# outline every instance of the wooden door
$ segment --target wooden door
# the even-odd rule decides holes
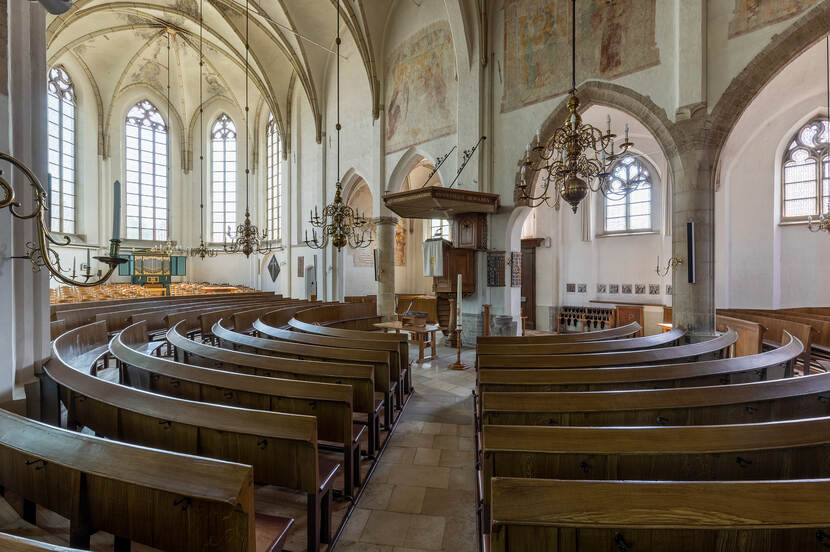
[[[541,243],[542,239],[522,239],[521,260],[522,271],[521,280],[521,301],[522,315],[526,317],[526,325],[527,329],[535,329],[537,324],[536,317],[536,277],[535,260],[536,248]]]
[[[616,305],[617,323],[618,326],[624,326],[633,322],[636,322],[640,324],[641,328],[634,337],[643,337],[644,315],[644,308],[640,305]]]

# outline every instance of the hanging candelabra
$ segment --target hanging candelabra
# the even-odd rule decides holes
[[[228,227],[226,236],[231,240],[224,243],[224,252],[229,253],[242,252],[247,258],[253,253],[265,254],[273,250],[267,242],[267,229],[260,232],[250,219],[249,206],[249,176],[250,172],[249,163],[249,1],[246,0],[245,5],[245,168],[246,209],[243,223],[237,226],[236,234],[232,236],[230,227]]]
[[[626,155],[633,144],[629,139],[629,130],[626,124],[623,142],[616,148],[616,135],[612,133],[610,116],[606,118],[607,128],[605,132],[583,121],[579,113],[580,100],[577,95],[575,70],[576,66],[576,0],[572,0],[572,86],[567,104],[568,114],[566,119],[543,144],[540,129],[533,145],[528,145],[521,169],[521,180],[519,184],[520,197],[535,207],[544,203],[550,204],[551,194],[555,194],[552,206],[559,210],[560,199],[564,199],[575,212],[581,201],[587,197],[589,191],[599,192],[608,197],[619,198],[631,193],[646,180],[635,178],[631,180],[614,178],[610,171],[615,161]],[[541,191],[534,196],[532,177],[539,172],[543,173]]]
[[[52,246],[68,246],[71,242],[68,236],[62,241],[55,240],[48,229],[48,207],[49,195],[31,169],[21,161],[6,153],[0,151],[0,161],[5,161],[21,172],[31,187],[35,206],[29,214],[21,214],[18,210],[22,205],[16,198],[14,190],[0,170],[0,187],[4,195],[0,202],[0,209],[8,208],[13,217],[23,220],[34,220],[36,241],[26,243],[26,254],[12,258],[27,258],[32,263],[34,273],[44,268],[49,272],[50,276],[67,285],[83,287],[92,287],[102,284],[108,280],[120,264],[127,262],[127,259],[118,257],[119,242],[120,185],[116,181],[114,189],[114,229],[108,256],[97,256],[93,258],[109,266],[108,270],[99,279],[91,280],[92,274],[88,269],[83,281],[74,280],[75,273],[68,277],[69,271],[61,266],[60,258],[57,252]]]
[[[214,249],[207,247],[204,241],[204,131],[203,92],[203,80],[204,76],[203,69],[204,64],[203,45],[203,0],[200,0],[199,39],[199,106],[200,128],[200,238],[200,242],[199,247],[189,251],[189,255],[203,260],[207,257],[214,257],[218,254]]]
[[[323,207],[322,214],[317,212],[317,206],[310,214],[309,222],[312,227],[312,240],[308,239],[308,231],[305,232],[305,244],[309,247],[317,249],[325,249],[329,243],[340,251],[346,245],[352,248],[363,248],[369,246],[372,242],[370,222],[356,210],[344,203],[342,197],[342,185],[340,179],[340,138],[342,127],[340,121],[340,51],[341,47],[340,26],[340,8],[337,4],[336,71],[336,84],[337,118],[336,126],[337,138],[337,178],[333,202]]]

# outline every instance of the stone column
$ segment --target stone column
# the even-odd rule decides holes
[[[379,252],[380,262],[380,274],[378,283],[377,302],[378,313],[386,321],[393,319],[395,310],[395,280],[394,265],[395,243],[395,227],[398,222],[398,218],[393,216],[381,216],[373,220],[376,228],[376,246]]]
[[[683,259],[683,263],[674,269],[672,280],[673,288],[673,322],[675,326],[686,330],[693,340],[705,339],[714,334],[715,327],[714,276],[714,180],[713,153],[702,138],[705,134],[702,116],[678,122],[679,134],[684,140],[679,144],[678,151],[672,162],[674,172],[672,202],[672,244],[673,256]],[[687,222],[694,222],[695,283],[688,283]]]

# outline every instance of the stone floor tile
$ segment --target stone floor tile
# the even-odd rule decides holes
[[[400,546],[405,544],[411,516],[410,514],[382,511],[372,511],[358,541],[362,543],[381,544]]]
[[[469,451],[450,450],[442,449],[440,461],[438,465],[446,467],[451,467],[455,468],[464,467],[468,467],[472,470],[474,466],[474,459],[473,454]]]
[[[391,442],[390,444],[383,453],[382,458],[382,463],[397,464],[412,464],[416,453],[417,448],[391,446]]]
[[[472,469],[468,468],[450,468],[450,478],[449,476],[448,488],[454,490],[462,490],[471,491],[475,490],[476,476]]]
[[[438,466],[440,460],[442,451],[441,449],[425,448],[418,448],[416,451],[413,464],[419,465]]]
[[[419,486],[402,485],[394,487],[388,505],[388,510],[396,512],[417,514],[421,512],[426,489],[425,487]]]
[[[436,435],[432,443],[432,447],[437,448],[449,450],[458,450],[458,436],[452,435]]]
[[[473,491],[466,490],[442,489],[429,488],[425,490],[422,506],[423,511],[433,515],[475,520],[475,495]]]
[[[406,545],[408,546],[430,550],[443,550],[443,544],[446,521],[444,517],[424,515],[413,515],[406,536]]]
[[[356,541],[359,539],[371,512],[368,510],[361,507],[356,507],[351,514],[341,537],[345,541]]]
[[[394,486],[390,483],[381,482],[373,478],[368,482],[360,500],[360,507],[372,510],[384,510],[388,509],[389,502]]]

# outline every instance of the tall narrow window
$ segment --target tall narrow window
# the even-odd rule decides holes
[[[157,108],[149,100],[142,100],[129,110],[126,120],[126,234],[128,239],[155,240],[166,240],[168,236],[168,135],[166,123]]]
[[[803,220],[807,217],[830,212],[830,162],[828,162],[828,148],[830,144],[828,138],[828,124],[826,120],[813,120],[801,128],[792,138],[783,159],[782,190],[782,220]]]
[[[451,239],[450,234],[449,221],[442,219],[431,219],[431,238],[436,238],[440,237],[449,240]]]
[[[212,142],[211,153],[212,166],[211,173],[212,194],[211,199],[212,211],[212,241],[217,242],[224,241],[227,228],[236,226],[236,193],[237,153],[236,145],[237,133],[234,123],[227,114],[221,114],[213,126],[211,132],[211,138]]]
[[[269,118],[266,135],[267,141],[267,180],[266,197],[267,227],[268,239],[275,240],[281,240],[281,217],[283,176],[282,149],[282,142],[276,122],[271,114]]]
[[[649,231],[653,229],[652,205],[652,178],[649,170],[636,156],[628,155],[621,159],[612,167],[610,188],[612,192],[619,192],[621,197],[605,197],[605,231],[609,233],[620,232],[636,232]],[[635,187],[635,191],[622,195],[622,190],[630,187]]]
[[[48,170],[51,184],[50,203],[50,228],[52,232],[76,233],[76,216],[75,201],[76,197],[75,158],[75,120],[76,98],[75,91],[70,78],[63,67],[58,66],[51,69],[48,76],[47,91],[48,123]]]

